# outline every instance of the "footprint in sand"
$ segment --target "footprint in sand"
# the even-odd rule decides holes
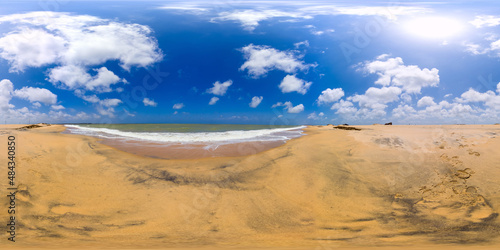
[[[480,153],[472,150],[470,148],[468,151],[469,155],[481,156],[480,155]]]
[[[455,167],[459,165],[463,164],[463,163],[459,158],[458,156],[454,156],[450,158],[447,154],[442,154],[440,157],[442,160],[450,164]]]
[[[469,167],[443,177],[442,182],[429,187],[425,186],[420,189],[420,193],[422,194],[422,198],[418,201],[406,199],[400,194],[396,194],[393,199],[392,208],[392,213],[396,218],[412,216],[416,218],[420,221],[426,221],[432,224],[439,224],[459,227],[468,225],[471,223],[479,223],[489,221],[497,217],[498,215],[474,186],[468,186],[466,182],[475,173]]]

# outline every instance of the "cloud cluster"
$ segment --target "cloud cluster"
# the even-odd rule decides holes
[[[241,10],[227,11],[219,13],[218,16],[211,19],[211,22],[224,21],[234,21],[239,22],[244,29],[249,31],[253,31],[257,27],[261,21],[263,21],[274,18],[284,18],[282,17],[291,18],[310,19],[313,17],[302,13],[296,12],[288,12],[277,10],[270,9],[262,10],[257,10],[249,9],[247,10]]]
[[[218,97],[212,97],[209,102],[209,105],[215,105],[219,99]]]
[[[0,81],[0,112],[3,113],[7,112],[12,106],[11,107],[10,101],[12,98],[12,93],[14,89],[13,83],[9,80],[8,79],[4,79]]]
[[[500,25],[500,16],[486,15],[479,15],[478,17],[477,15],[473,21],[470,21],[471,24],[477,28],[490,27],[494,27]]]
[[[57,102],[57,96],[47,89],[30,87],[23,87],[22,89],[18,89],[13,92],[14,96],[27,100],[32,103],[36,102],[43,103],[49,105],[55,105]]]
[[[326,90],[322,91],[320,95],[317,100],[317,102],[319,105],[323,104],[327,104],[332,103],[337,101],[344,96],[344,90],[343,92],[342,88],[337,88],[333,89],[327,88]]]
[[[362,65],[362,69],[371,74],[377,74],[379,77],[375,83],[376,84],[384,86],[396,86],[401,87],[403,91],[412,94],[420,94],[422,87],[436,87],[439,83],[439,70],[435,68],[429,69],[426,68],[422,69],[415,65],[404,65],[402,58],[398,57],[394,58],[390,58],[385,54],[378,57],[377,60],[366,62]]]
[[[422,88],[429,87],[436,87],[439,83],[439,72],[436,68],[430,69],[425,68],[423,69],[415,65],[405,65],[401,57],[390,58],[387,54],[379,55],[374,61],[368,61],[358,65],[361,71],[370,74],[376,74],[378,77],[374,84],[377,85],[382,85],[382,87],[370,87],[362,94],[356,94],[346,97],[345,100],[339,100],[344,96],[344,92],[340,89],[331,90],[331,89],[324,90],[318,99],[318,104],[335,102],[331,107],[332,110],[336,110],[336,114],[351,120],[374,120],[386,117],[387,113],[387,109],[391,103],[395,103],[399,101],[402,103],[410,103],[412,99],[410,94],[416,95],[421,93]],[[424,97],[418,101],[417,106],[421,107],[433,105],[434,101],[429,97]]]
[[[178,103],[173,105],[173,109],[174,109],[178,110],[183,108],[185,105],[182,103]]]
[[[322,112],[321,112],[318,114],[315,113],[317,112],[312,112],[314,113],[310,113],[307,118],[307,119],[314,120],[326,119],[325,114]]]
[[[280,18],[290,21],[297,21],[311,19],[319,15],[342,15],[365,16],[381,16],[393,21],[397,20],[398,16],[406,16],[431,12],[431,10],[423,7],[407,6],[341,6],[325,4],[310,4],[302,3],[302,7],[292,11],[279,10],[271,6],[263,9],[240,9],[236,8],[235,10],[221,12],[217,14],[218,16],[211,19],[211,22],[224,21],[230,21],[239,22],[244,29],[250,31],[254,31],[257,26],[263,21]]]
[[[212,94],[220,96],[224,96],[226,93],[230,85],[231,86],[233,84],[232,80],[228,80],[222,83],[218,81],[217,81],[214,83],[212,88],[207,89],[207,91],[205,92]]]
[[[280,107],[284,107],[285,111],[286,109],[288,113],[299,113],[303,111],[304,111],[304,106],[305,105],[301,104],[294,106],[293,105],[290,101],[288,101],[284,103],[280,102],[277,103],[273,105],[272,104],[272,108]]]
[[[148,98],[144,98],[143,101],[144,106],[148,106],[155,107],[159,104],[153,100]]]
[[[124,23],[113,20],[103,19],[88,15],[76,15],[60,12],[46,12],[40,11],[21,14],[13,14],[0,17],[0,24],[11,26],[10,32],[2,34],[0,38],[0,57],[9,62],[10,66],[9,72],[22,72],[29,68],[46,68],[47,80],[59,88],[73,90],[77,96],[92,103],[100,103],[100,99],[94,95],[84,95],[85,91],[100,93],[113,91],[112,87],[119,83],[126,83],[128,82],[104,66],[99,66],[107,62],[118,62],[119,66],[128,72],[133,67],[146,67],[161,60],[163,56],[155,38],[151,36],[153,32],[148,26],[130,23]],[[47,95],[47,91],[32,89],[18,90],[15,95],[31,101],[46,103],[55,103],[53,96]],[[108,113],[112,109],[101,105],[97,109],[100,114]],[[36,91],[42,94],[43,100],[37,101],[30,95]],[[119,90],[123,88],[115,88]]]
[[[298,71],[304,71],[317,65],[313,64],[307,64],[301,60],[303,56],[297,54],[292,51],[281,51],[270,47],[250,44],[240,49],[246,60],[240,68],[241,71],[248,70],[249,75],[254,78],[258,78],[265,75],[272,70],[280,70],[289,73],[294,73]]]
[[[296,75],[286,75],[280,84],[279,87],[281,89],[282,93],[286,93],[295,92],[299,93],[303,95],[307,93],[308,90],[312,83],[313,82],[307,82],[303,80],[296,77]]]
[[[251,108],[255,108],[262,102],[263,98],[262,96],[258,97],[259,96],[254,96],[249,104],[249,105]]]

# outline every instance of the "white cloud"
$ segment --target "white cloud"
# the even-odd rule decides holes
[[[109,61],[116,61],[124,69],[128,71],[132,67],[146,67],[161,60],[163,55],[158,46],[156,39],[151,36],[152,30],[147,26],[131,23],[124,23],[95,17],[87,15],[76,15],[60,12],[30,12],[23,14],[13,14],[0,17],[0,24],[10,27],[11,31],[0,37],[0,57],[8,61],[10,65],[10,71],[21,72],[30,67],[41,67],[49,65],[56,65],[56,67],[48,69],[48,81],[72,89],[80,88],[98,92],[111,92],[110,86],[119,82],[127,83],[105,67],[95,67]],[[97,72],[93,77],[87,72]]]
[[[285,17],[290,18],[294,18],[309,19],[313,17],[302,13],[294,12],[287,12],[276,10],[269,9],[265,10],[255,10],[251,9],[249,10],[238,10],[232,11],[222,12],[218,14],[219,16],[211,19],[212,22],[221,21],[235,21],[239,22],[244,29],[249,31],[253,31],[259,24],[259,22],[267,20],[273,18]]]
[[[477,28],[490,27],[492,27],[500,25],[500,16],[484,15],[479,15],[481,16],[476,16],[474,20],[469,22],[471,23],[471,24]]]
[[[434,98],[429,96],[425,96],[423,97],[417,102],[417,106],[420,107],[432,106],[436,105],[436,104],[433,99]]]
[[[300,20],[310,19],[318,15],[344,15],[367,16],[381,16],[393,21],[396,20],[398,16],[408,16],[418,14],[427,13],[431,11],[430,9],[420,7],[404,6],[346,6],[324,5],[312,5],[304,2],[300,4],[304,7],[298,8],[294,11],[283,11],[269,8],[265,9],[248,9],[244,10],[240,9],[218,13],[218,17],[212,18],[210,22],[225,21],[232,21],[239,22],[245,30],[252,31],[263,21],[269,20],[275,18],[288,18],[284,21],[293,22]],[[262,8],[262,2],[259,2],[258,7]],[[287,2],[288,5],[295,4],[292,2]]]
[[[173,105],[173,109],[177,109],[175,110],[182,109],[185,105],[183,103],[178,103]]]
[[[427,13],[431,11],[430,9],[420,7],[408,6],[352,6],[348,7],[336,7],[335,10],[338,14],[348,15],[367,16],[381,16],[385,17],[390,20],[397,20],[397,16],[409,16],[419,14]]]
[[[115,107],[119,105],[119,104],[123,102],[122,101],[118,99],[112,98],[114,99],[105,99],[100,101],[100,104],[105,107]]]
[[[33,102],[35,103],[32,103],[33,108],[36,109],[40,108],[42,106],[41,103],[37,102]]]
[[[92,80],[87,83],[85,87],[89,90],[99,92],[110,92],[111,90],[110,85],[115,84],[121,81],[121,79],[112,72],[110,71],[105,67],[100,67],[102,68],[97,69],[97,75],[92,78]]]
[[[303,111],[304,111],[304,105],[302,104],[300,104],[298,105],[287,109],[289,110],[286,112],[291,113],[299,113]]]
[[[436,87],[439,83],[439,71],[435,68],[429,70],[428,68],[421,69],[415,65],[410,65],[408,66],[404,65],[403,61],[400,57],[392,58],[388,58],[384,53],[383,57],[379,56],[380,59],[373,61],[363,63],[363,69],[369,73],[378,75],[379,77],[375,83],[384,86],[399,86],[406,92],[411,94],[420,93],[423,87]]]
[[[318,104],[325,104],[332,103],[337,101],[344,96],[344,90],[343,92],[342,88],[337,88],[333,89],[327,88],[326,90],[322,91],[320,95],[317,100]]]
[[[180,5],[178,6],[164,6],[158,7],[158,9],[169,10],[174,10],[187,11],[196,13],[200,12],[204,12],[208,11],[208,9],[199,7],[197,7],[194,5],[186,5],[180,6]]]
[[[388,106],[385,104],[399,100],[399,96],[402,92],[401,88],[395,87],[387,87],[377,88],[371,87],[362,95],[355,95],[347,99],[352,100],[350,101],[358,102],[360,107],[364,108],[377,109],[383,109]]]
[[[213,87],[206,90],[208,91],[205,92],[212,94],[220,96],[224,96],[226,94],[228,87],[232,85],[232,80],[228,80],[222,83],[218,81],[215,82]]]
[[[260,104],[263,99],[263,97],[262,96],[258,97],[259,96],[254,96],[249,104],[249,105],[251,108],[255,108]]]
[[[0,39],[0,56],[9,62],[11,65],[10,72],[22,72],[28,67],[39,67],[56,62],[61,57],[61,51],[65,51],[65,45],[66,41],[62,38],[51,34],[43,30],[39,29],[26,28],[14,33],[10,33]]]
[[[9,103],[12,97],[12,93],[14,88],[13,84],[10,80],[6,79],[4,79],[0,81],[0,113],[3,113],[8,111],[10,107]]]
[[[312,112],[314,113],[310,113],[307,118],[308,119],[315,120],[324,119],[327,117],[324,117],[324,113],[322,112],[321,112],[318,114],[315,113],[317,112]]]
[[[61,105],[53,105],[52,104],[51,109],[57,110],[61,110],[66,108],[65,107]]]
[[[313,82],[307,82],[303,80],[298,78],[294,75],[286,75],[280,84],[279,87],[281,89],[282,93],[286,93],[295,92],[302,94],[306,94],[308,90],[312,83]]]
[[[93,103],[97,103],[101,100],[95,95],[90,95],[92,96],[84,96],[81,98],[88,102]]]
[[[465,50],[465,51],[470,53],[474,55],[480,55],[488,53],[490,50],[490,48],[483,48],[481,45],[473,43],[465,43],[464,46],[466,47]]]
[[[47,105],[53,105],[57,103],[57,96],[47,89],[30,87],[23,87],[22,89],[16,90],[14,92],[14,96],[18,97],[19,98],[27,100],[31,102],[38,102],[43,103]]]
[[[288,101],[284,103],[280,102],[276,103],[277,104],[272,105],[272,108],[283,106],[285,110],[287,110],[288,113],[299,113],[303,111],[304,111],[304,105],[302,104],[296,105],[298,106],[293,106],[293,104],[289,101]]]
[[[144,106],[148,106],[155,107],[157,106],[157,103],[153,100],[148,98],[144,98],[143,101]]]
[[[488,91],[484,93],[481,93],[471,88],[470,89],[462,94],[460,98],[456,98],[457,103],[458,102],[466,103],[473,102],[487,102],[495,98],[496,94],[492,91]]]
[[[122,23],[85,15],[73,15],[61,12],[31,12],[24,14],[7,15],[0,18],[0,23],[9,23],[17,25],[17,29],[6,36],[12,42],[21,43],[15,48],[7,51],[8,55],[26,57],[38,63],[31,65],[25,60],[16,60],[11,64],[16,67],[31,66],[39,66],[39,64],[56,63],[70,65],[98,65],[110,60],[118,60],[123,68],[128,70],[133,66],[145,67],[161,59],[162,55],[155,40],[149,36],[153,32],[150,28],[142,25]],[[43,61],[36,61],[40,55],[50,55],[43,57]],[[33,56],[26,55],[27,51],[34,51]],[[39,38],[43,39],[44,43],[41,46]],[[25,39],[34,36],[38,39]]]
[[[313,64],[306,64],[300,60],[302,56],[289,51],[282,51],[266,46],[260,46],[251,44],[240,49],[243,53],[246,60],[244,64],[240,68],[240,70],[248,70],[249,75],[255,78],[257,78],[272,70],[280,70],[289,73],[293,73],[299,70],[303,71],[316,66]]]
[[[294,47],[297,49],[302,46],[307,47],[309,47],[309,43],[308,40],[305,40],[305,41],[294,43]]]
[[[48,79],[51,83],[56,84],[61,83],[70,89],[84,88],[84,89],[101,93],[104,92],[111,92],[111,85],[121,82],[127,82],[123,79],[121,79],[112,72],[105,67],[93,70],[97,72],[97,74],[93,76],[87,73],[85,69],[84,69],[79,66],[69,65],[67,66],[62,66],[54,68],[50,70],[48,75]]]
[[[336,113],[336,114],[340,114],[345,116],[350,115],[354,115],[358,110],[359,109],[355,108],[353,103],[349,101],[340,100],[339,102],[332,105],[331,109],[333,110],[337,110]]]
[[[400,97],[404,102],[409,103],[412,101],[412,97],[411,95],[407,93],[402,93]]]
[[[209,102],[209,105],[213,105],[217,103],[216,102],[220,99],[217,97],[212,97]]]

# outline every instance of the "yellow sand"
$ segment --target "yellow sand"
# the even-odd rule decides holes
[[[246,248],[333,249],[339,247],[410,247],[464,249],[494,249],[500,246],[500,224],[497,216],[500,209],[500,126],[358,126],[362,131],[334,130],[332,126],[311,126],[304,130],[307,135],[290,141],[282,146],[250,156],[188,160],[168,160],[148,158],[126,153],[98,143],[96,138],[60,133],[65,127],[56,125],[20,131],[15,129],[22,125],[2,125],[0,129],[0,190],[2,198],[0,205],[0,221],[4,226],[8,222],[7,205],[7,136],[16,135],[16,183],[18,187],[16,216],[18,225],[16,243],[8,242],[5,230],[0,231],[0,249],[32,247],[49,248],[58,247],[209,248]]]

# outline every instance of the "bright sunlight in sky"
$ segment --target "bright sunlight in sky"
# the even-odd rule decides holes
[[[405,29],[411,34],[422,38],[429,39],[447,39],[454,36],[459,34],[463,31],[464,27],[463,23],[458,20],[451,18],[446,17],[430,16],[426,16],[408,20],[404,25]]]

